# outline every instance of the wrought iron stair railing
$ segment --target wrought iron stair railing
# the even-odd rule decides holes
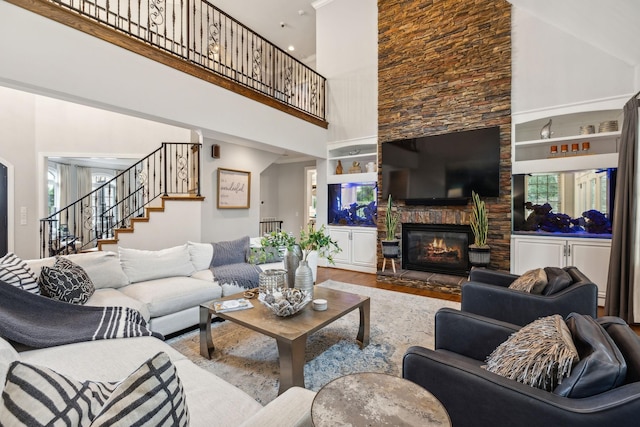
[[[71,204],[40,220],[40,256],[44,257],[86,251],[96,248],[99,240],[113,238],[116,230],[130,228],[131,219],[144,216],[146,208],[156,199],[162,196],[189,195],[200,196],[200,144],[188,143],[163,143],[161,147],[88,194]]]
[[[52,3],[176,56],[183,60],[259,92],[284,104],[322,121],[326,121],[326,79],[310,68],[205,0],[180,0],[38,0]]]

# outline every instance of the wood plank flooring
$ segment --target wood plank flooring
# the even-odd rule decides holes
[[[317,278],[317,284],[329,279],[342,282],[371,287],[406,293],[459,302],[461,297],[454,295],[396,285],[378,282],[376,274],[358,272],[334,268],[324,267],[318,267]],[[631,325],[631,328],[640,336],[640,325]],[[604,307],[598,307],[598,316],[604,316]]]

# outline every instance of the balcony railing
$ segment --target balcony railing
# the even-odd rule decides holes
[[[75,12],[118,31],[177,56],[186,61],[259,92],[323,121],[326,117],[325,93],[326,79],[219,9],[203,0],[46,0]]]
[[[161,147],[77,201],[40,220],[40,249],[42,257],[86,251],[96,247],[99,240],[113,238],[117,229],[126,229],[131,227],[131,219],[144,216],[146,208],[157,198],[163,196],[187,195],[200,196],[200,144],[188,143],[163,143]]]

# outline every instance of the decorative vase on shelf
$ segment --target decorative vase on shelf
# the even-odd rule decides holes
[[[313,274],[311,269],[308,264],[308,260],[302,260],[299,265],[295,272],[295,288],[299,289],[306,292],[313,300]]]
[[[338,160],[336,168],[336,175],[339,175],[343,173],[343,167],[341,163],[341,160]]]
[[[296,244],[292,248],[291,250],[287,250],[284,259],[284,265],[287,272],[287,287],[293,288],[295,284],[295,277],[296,271],[299,265],[303,255],[300,246]]]

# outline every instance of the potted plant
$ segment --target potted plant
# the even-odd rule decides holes
[[[327,259],[330,264],[334,264],[333,255],[341,251],[337,243],[329,235],[325,233],[325,227],[323,224],[318,230],[311,223],[306,230],[301,230],[299,243],[303,256],[298,267],[295,272],[295,287],[305,291],[313,297],[314,271],[309,265],[310,257],[311,254],[316,254]],[[317,270],[317,260],[313,268]]]
[[[396,231],[399,221],[399,214],[392,211],[393,207],[391,194],[389,194],[384,223],[386,235],[382,242],[382,254],[384,258],[397,258],[399,253],[399,245],[400,241],[395,237]]]
[[[470,221],[470,225],[474,236],[474,243],[469,246],[469,259],[471,264],[475,266],[487,266],[490,261],[490,248],[487,244],[488,226],[488,219],[486,206],[484,201],[481,200],[478,194],[472,191],[472,213]]]

